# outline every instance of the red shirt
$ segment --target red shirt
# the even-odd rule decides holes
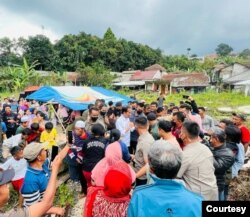
[[[241,133],[241,142],[244,144],[250,142],[250,133],[248,129],[244,126],[242,126],[240,127]]]
[[[28,144],[32,142],[40,142],[40,136],[44,129],[43,128],[39,128],[38,132],[32,131],[32,133],[28,136],[27,140]]]
[[[180,145],[181,149],[183,149],[184,145],[182,141],[180,140],[181,126],[179,127],[173,127],[172,129],[172,133],[176,138],[177,140]]]

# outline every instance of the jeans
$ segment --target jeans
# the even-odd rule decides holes
[[[224,201],[225,200],[224,191],[223,189],[222,191],[220,191],[218,192],[219,200],[220,201]]]
[[[224,190],[224,200],[227,201],[229,189],[229,185],[225,185]]]
[[[69,172],[70,178],[73,181],[80,181],[80,182],[82,189],[82,193],[87,194],[87,183],[85,178],[82,173],[82,165],[77,163],[74,159],[72,159],[67,155],[65,159],[64,160],[68,165]]]

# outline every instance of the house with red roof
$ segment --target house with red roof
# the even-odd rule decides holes
[[[163,75],[166,73],[159,70],[153,70],[151,71],[137,71],[131,76],[130,81],[141,81],[145,83],[145,90],[156,91],[160,91],[159,87],[156,85],[154,84],[161,80]]]
[[[205,90],[208,85],[209,87],[210,81],[210,79],[208,75],[204,73],[197,72],[187,73],[183,72],[180,72],[176,73],[169,73],[163,76],[161,80],[165,81],[166,88],[165,88],[167,92],[173,93],[181,91],[181,90],[190,91],[194,93],[201,92]]]

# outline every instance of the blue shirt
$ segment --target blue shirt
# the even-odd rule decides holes
[[[126,144],[121,141],[119,141],[119,143],[121,147],[122,153],[122,157],[125,162],[129,163],[131,159],[131,156],[130,156],[128,148]]]
[[[199,195],[188,190],[180,183],[173,180],[164,179],[160,179],[154,176],[151,177],[155,180],[153,184],[141,186],[137,187],[133,193],[128,209],[127,217],[138,217],[161,216],[169,216],[182,217],[186,216],[191,217],[201,217],[202,213],[202,197]]]
[[[235,161],[233,165],[232,166],[232,178],[238,176],[238,173],[240,169],[241,169],[244,164],[245,153],[243,144],[241,143],[237,144],[236,144],[238,148],[238,151],[235,157]]]
[[[49,181],[50,176],[49,165],[49,161],[48,159],[44,162],[43,166],[43,170],[38,170],[33,168],[29,166],[27,169],[21,191],[21,193],[24,199],[24,206],[30,206],[35,203],[41,201],[41,200],[46,189]]]
[[[7,129],[6,124],[3,122],[1,122],[2,132],[6,133]]]

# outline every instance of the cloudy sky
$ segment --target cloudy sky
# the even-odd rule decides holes
[[[226,43],[233,47],[236,53],[246,48],[250,48],[250,0],[138,0],[0,0],[0,37],[9,36],[7,37],[16,38],[22,36],[26,37],[30,35],[43,34],[47,36],[53,41],[60,38],[65,34],[76,34],[82,31],[102,37],[108,27],[110,27],[118,38],[123,38],[148,45],[154,48],[159,48],[167,54],[186,54],[186,49],[191,47],[191,53],[202,55],[214,53],[214,50],[219,43]]]

